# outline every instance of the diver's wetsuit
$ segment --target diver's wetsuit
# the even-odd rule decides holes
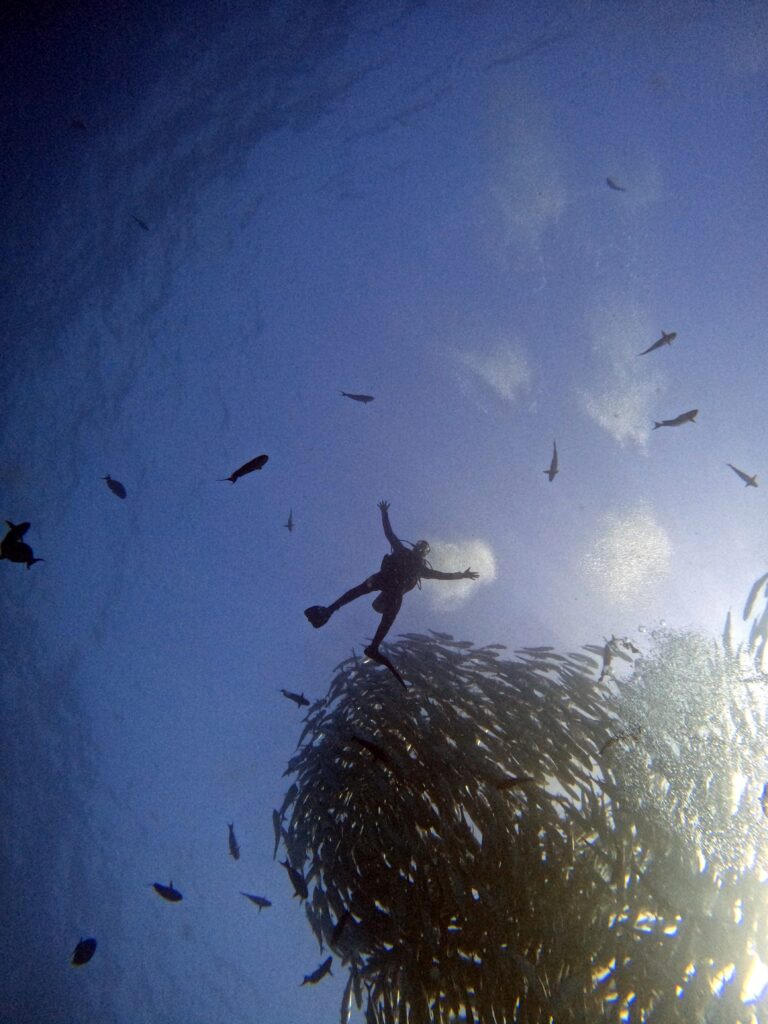
[[[313,606],[306,609],[304,614],[316,629],[326,623],[333,613],[348,603],[375,591],[380,591],[372,606],[382,617],[370,646],[364,650],[366,654],[375,653],[394,622],[401,606],[404,594],[419,584],[421,579],[459,580],[465,578],[477,578],[477,574],[468,569],[463,572],[445,573],[432,569],[424,557],[429,548],[425,541],[420,542],[411,550],[393,533],[388,514],[388,503],[383,501],[379,503],[384,531],[393,551],[383,558],[379,571],[368,577],[365,581],[349,590],[329,606]]]

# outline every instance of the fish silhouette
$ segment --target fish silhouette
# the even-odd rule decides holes
[[[73,966],[81,966],[88,962],[94,955],[97,945],[97,940],[93,938],[80,939],[74,950],[70,961]]]
[[[152,886],[159,895],[164,899],[170,902],[178,902],[182,900],[182,895],[178,890],[173,887],[172,881],[170,881],[170,885],[166,886],[160,883],[153,883]]]
[[[553,440],[553,452],[551,462],[549,468],[543,471],[548,477],[549,481],[552,482],[559,471],[558,464],[558,457],[556,444]]]
[[[228,481],[234,484],[238,479],[256,470],[261,470],[268,460],[270,456],[263,454],[256,457],[238,468],[228,477],[222,480]]]
[[[32,564],[45,560],[40,558],[35,558],[31,546],[21,540],[31,525],[27,522],[16,524],[6,520],[9,529],[5,536],[0,542],[0,559],[4,559],[21,564],[26,564],[28,570]]]
[[[140,227],[145,231],[149,232],[150,228],[146,222],[137,216],[133,215],[133,219],[137,224]]]
[[[649,353],[665,345],[670,346],[677,336],[677,332],[666,332],[662,330],[662,334],[660,338],[645,350],[639,353],[641,356]]]
[[[699,411],[698,409],[693,409],[678,416],[672,419],[659,421],[655,421],[652,429],[656,429],[660,427],[674,427],[689,422],[694,423]]]
[[[296,703],[298,707],[305,706],[309,706],[310,704],[309,700],[302,694],[304,693],[299,694],[285,689],[281,689],[280,692],[288,699]]]
[[[126,489],[122,483],[114,479],[108,474],[102,478],[106,481],[106,482],[111,492],[121,499],[125,499],[127,495]]]
[[[272,902],[266,898],[256,895],[241,892],[241,894],[247,898],[258,907],[258,910],[260,914],[262,908],[272,907]]]
[[[300,900],[306,900],[308,897],[308,889],[306,881],[302,873],[295,869],[287,860],[279,863],[286,868],[294,890],[294,895],[299,896]]]
[[[333,946],[337,944],[351,915],[349,910],[345,910],[338,920],[332,932],[330,943]]]
[[[235,836],[233,824],[228,824],[229,834],[228,838],[229,848],[229,852],[233,859],[238,860],[240,856],[240,849]]]
[[[751,476],[729,463],[726,464],[744,481],[746,486],[750,486],[757,487],[757,475],[755,474]]]
[[[292,532],[294,528],[294,523],[292,515],[292,508],[289,512],[289,516],[287,521],[284,525],[286,529],[290,532]]]
[[[369,395],[365,394],[360,394],[348,393],[341,390],[340,394],[353,400],[364,404],[370,402],[374,400],[374,396]]]
[[[301,985],[310,984],[315,984],[321,980],[327,974],[332,974],[331,968],[333,957],[329,956],[317,969],[305,977]]]
[[[359,744],[366,748],[376,759],[391,767],[392,762],[384,749],[376,743],[354,733],[350,737]]]
[[[626,188],[619,185],[615,180],[610,177],[606,177],[606,183],[610,189],[622,192],[626,192]]]

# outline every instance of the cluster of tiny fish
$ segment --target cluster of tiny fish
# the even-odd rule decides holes
[[[498,644],[481,648],[435,633],[406,635],[389,649],[411,684],[406,693],[381,668],[352,656],[338,666],[326,698],[311,705],[296,752],[285,773],[296,775],[280,810],[274,812],[275,846],[286,849],[285,865],[319,943],[350,969],[340,1013],[346,1024],[355,1004],[373,1024],[636,1021],[757,1023],[760,1008],[744,993],[757,960],[768,964],[768,907],[763,890],[768,873],[764,782],[765,675],[744,669],[745,650],[684,634],[662,634],[649,654],[618,638],[565,656],[548,647],[522,649],[509,661]],[[707,813],[730,833],[727,841],[705,844],[700,824]],[[733,779],[743,772],[751,778],[736,806],[732,802]]]

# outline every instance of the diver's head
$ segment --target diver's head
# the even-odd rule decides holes
[[[414,545],[414,550],[421,558],[425,558],[430,551],[430,546],[427,541],[422,539]]]

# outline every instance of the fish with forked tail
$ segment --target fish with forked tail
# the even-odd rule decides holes
[[[260,914],[261,908],[267,908],[272,906],[272,902],[267,898],[243,892],[240,894],[249,899],[252,903],[258,907],[258,910]]]
[[[647,354],[665,345],[670,346],[677,336],[677,332],[666,332],[662,330],[662,334],[660,338],[645,350],[639,353],[640,356]]]
[[[726,464],[745,482],[745,486],[758,487],[757,478],[757,473],[751,476],[736,467],[730,463]]]
[[[363,394],[348,393],[341,390],[340,394],[353,400],[360,403],[366,404],[374,400],[374,396]]]
[[[551,462],[549,468],[543,471],[547,475],[550,482],[552,482],[559,471],[558,462],[558,456],[556,442],[553,440],[553,452]]]
[[[694,423],[699,411],[698,409],[692,409],[671,419],[654,422],[654,430],[660,427],[675,427],[689,422]]]
[[[305,976],[301,985],[310,984],[315,984],[321,980],[325,975],[330,974],[332,975],[331,966],[334,958],[330,955],[316,970]]]
[[[299,896],[300,900],[306,900],[308,897],[308,889],[306,881],[302,873],[296,869],[287,860],[279,863],[285,867],[294,889],[294,895]]]

